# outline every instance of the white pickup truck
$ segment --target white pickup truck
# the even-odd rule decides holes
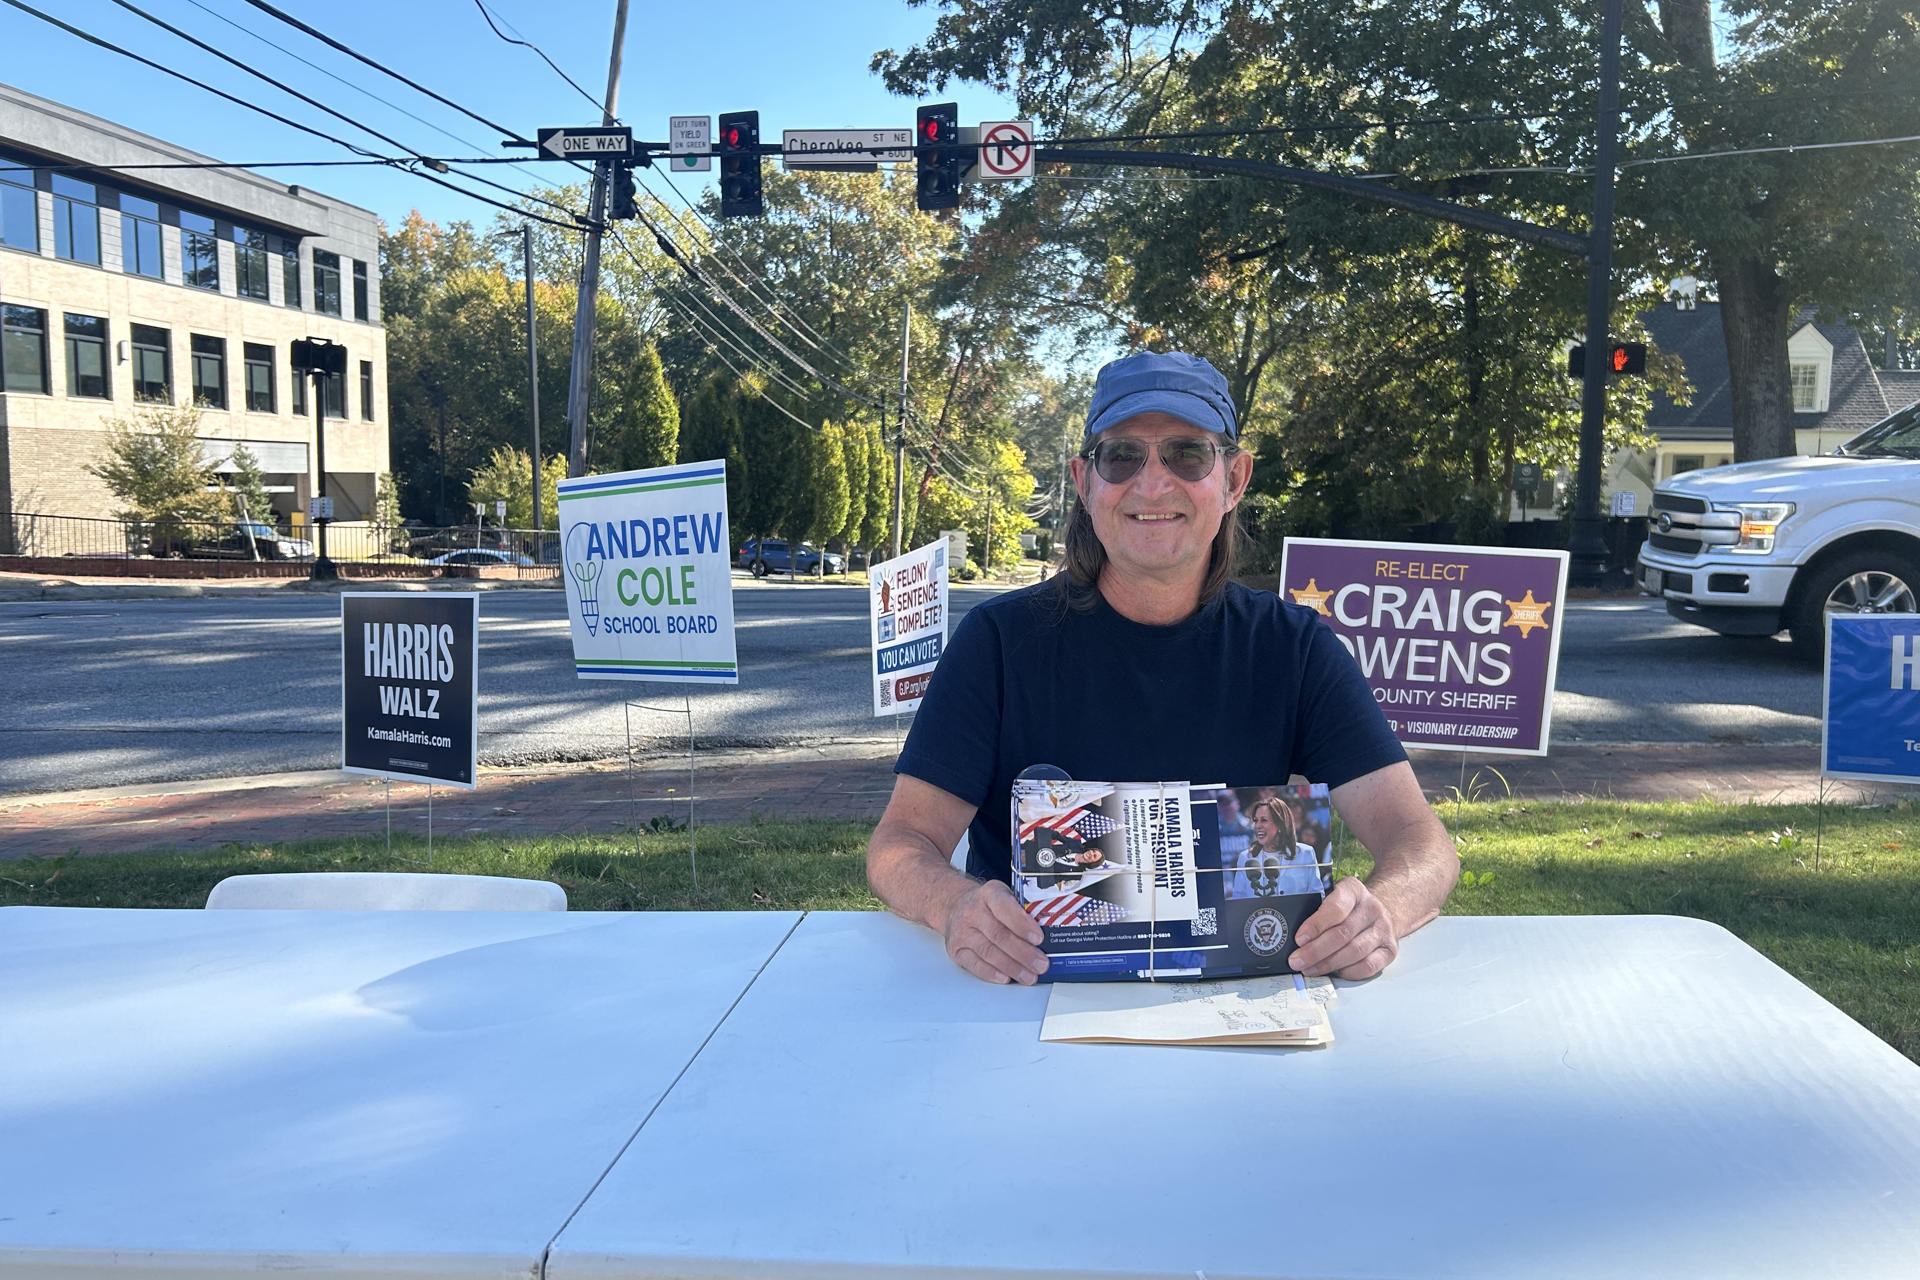
[[[1824,612],[1920,613],[1920,405],[1916,403],[1870,428],[1829,455],[1783,458],[1686,472],[1667,481],[1653,496],[1649,534],[1638,557],[1637,580],[1643,593],[1663,597],[1672,616],[1728,635],[1769,636],[1785,628],[1800,655],[1818,662],[1824,648]]]

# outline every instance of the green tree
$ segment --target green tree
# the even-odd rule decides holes
[[[618,424],[619,432],[610,470],[633,470],[667,465],[676,459],[681,425],[680,409],[665,379],[657,349],[649,344],[643,347],[631,374],[631,385],[626,394],[626,410]]]
[[[228,475],[226,487],[236,515],[243,513],[250,519],[271,524],[275,522],[274,508],[265,487],[264,476],[257,456],[242,442],[235,445],[230,458],[234,468]]]
[[[533,520],[532,465],[528,454],[503,446],[493,451],[483,465],[473,472],[467,487],[467,504],[484,503],[490,513],[498,500],[507,502],[506,526],[515,529],[531,529]],[[547,529],[558,529],[557,484],[567,475],[567,459],[561,455],[550,455],[544,461],[542,491],[542,522]]]
[[[742,539],[758,529],[749,480],[747,453],[741,427],[739,396],[731,376],[715,375],[704,380],[685,406],[679,440],[679,461],[685,463],[725,459],[729,521],[733,529],[748,531]]]
[[[848,502],[845,520],[842,526],[834,535],[849,549],[858,544],[858,536],[865,524],[869,485],[867,433],[864,423],[853,421],[842,425],[838,436],[844,462]]]
[[[202,522],[219,521],[227,516],[228,497],[210,484],[212,477],[196,432],[199,412],[189,407],[159,406],[138,409],[132,417],[106,419],[103,454],[85,466],[122,505],[115,517],[136,524],[136,532],[152,554],[164,554],[191,540],[200,530]]]
[[[823,424],[813,443],[811,454],[811,490],[813,501],[812,517],[807,527],[806,537],[823,545],[830,539],[838,536],[846,524],[850,502],[848,487],[849,480],[841,427],[829,422]],[[824,557],[821,570],[824,576]]]
[[[893,456],[886,448],[879,422],[871,419],[866,425],[866,447],[869,460],[867,506],[864,526],[860,538],[861,544],[876,550],[888,547],[892,527],[895,471]]]

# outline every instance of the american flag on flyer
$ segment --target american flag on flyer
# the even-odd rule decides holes
[[[1089,842],[1118,829],[1121,824],[1082,806],[1063,812],[1048,814],[1023,825],[1018,833],[1024,839],[1040,829],[1049,829],[1069,837]]]
[[[1052,898],[1023,904],[1027,912],[1039,923],[1045,926],[1070,924],[1087,925],[1103,925],[1125,920],[1127,913],[1124,907],[1075,893],[1069,893]]]

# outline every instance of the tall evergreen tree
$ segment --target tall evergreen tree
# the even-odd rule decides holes
[[[615,470],[632,470],[667,465],[676,459],[681,424],[680,409],[665,378],[657,349],[650,343],[642,348],[630,375],[630,384],[626,392],[626,411],[622,416],[618,446],[614,453]]]
[[[823,424],[813,443],[811,465],[813,507],[806,537],[823,545],[826,541],[839,535],[846,524],[850,502],[843,428],[831,422]]]

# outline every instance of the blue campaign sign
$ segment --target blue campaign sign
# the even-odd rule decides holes
[[[1920,782],[1920,615],[1829,615],[1823,722],[1822,773],[1829,776],[1883,782]]]

